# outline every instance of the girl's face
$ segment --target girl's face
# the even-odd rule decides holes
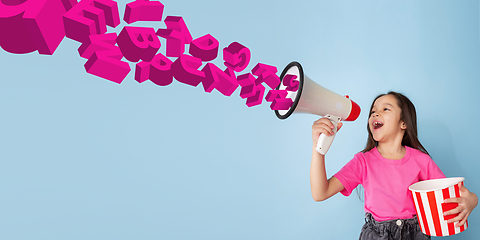
[[[404,122],[400,120],[401,116],[401,109],[398,105],[397,99],[392,95],[385,95],[375,100],[369,119],[369,128],[372,133],[374,140],[378,142],[386,142],[398,139],[401,141],[405,132],[406,126]]]

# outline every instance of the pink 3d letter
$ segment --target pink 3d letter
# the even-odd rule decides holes
[[[193,56],[199,58],[203,61],[209,61],[214,60],[217,56],[218,55],[219,43],[214,37],[209,34],[203,36],[192,41],[190,45],[189,53]]]
[[[255,85],[255,78],[252,74],[248,73],[238,76],[237,80],[241,87],[240,97],[244,99],[245,98],[247,98],[246,104],[249,107],[255,106],[261,104],[265,89],[266,88],[262,85]]]
[[[232,69],[228,68],[224,71],[220,69],[212,63],[207,63],[205,67],[201,70],[205,73],[205,78],[203,81],[203,85],[206,92],[211,92],[215,88],[225,96],[230,96],[237,89],[238,85],[235,74]]]
[[[180,57],[185,51],[185,44],[190,44],[192,41],[192,37],[182,17],[169,16],[165,19],[165,23],[168,29],[158,29],[156,34],[161,37],[167,39],[167,48],[166,55],[169,57]]]
[[[241,87],[240,96],[242,98],[247,98],[247,99],[246,103],[248,107],[259,105],[262,103],[263,95],[264,97],[265,88],[262,84],[256,85],[256,79],[252,74],[248,73],[238,76],[237,81],[242,88]]]
[[[106,25],[112,27],[116,27],[120,22],[117,2],[110,0],[82,0],[66,13],[63,15],[66,36],[76,41],[84,43],[89,41],[89,35],[102,34],[107,32]]]
[[[155,56],[151,62],[150,73],[149,75],[152,82],[160,86],[166,86],[172,83],[173,81],[173,71],[171,70],[173,62],[165,56],[160,53]]]
[[[277,69],[276,67],[260,63],[258,63],[252,70],[253,75],[257,76],[256,85],[261,85],[264,81],[271,89],[275,89],[280,83],[280,78],[276,75]]]
[[[273,100],[271,106],[269,107],[273,110],[286,110],[290,109],[293,104],[293,100],[290,98],[286,98],[280,99],[282,98],[277,98]]]
[[[63,25],[62,15],[66,12],[65,8],[61,1],[57,0],[0,0],[0,46],[7,52],[18,54],[22,54],[32,52],[37,50],[41,54],[52,55],[65,36]]]
[[[223,49],[223,58],[225,62],[224,64],[229,68],[231,68],[236,72],[240,72],[244,70],[248,65],[250,61],[251,55],[250,51],[248,48],[237,42],[232,42],[228,47]]]
[[[181,32],[185,42],[185,44],[190,44],[193,38],[192,37],[182,17],[174,16],[167,16],[166,20],[165,18],[165,23],[167,27],[167,29],[172,29]]]
[[[202,61],[198,58],[184,54],[183,54],[172,64],[172,68],[173,74],[176,80],[185,84],[191,85],[196,87],[200,82],[202,82],[205,77],[205,73],[197,69],[202,65]]]
[[[136,64],[135,72],[135,75],[134,79],[139,83],[143,83],[144,81],[149,80],[150,70],[150,62],[146,62],[142,61]]]
[[[283,85],[287,86],[286,90],[291,91],[297,91],[299,87],[299,82],[297,79],[296,81],[297,77],[296,75],[287,74],[283,79]]]
[[[242,99],[254,96],[256,92],[255,83],[256,78],[251,74],[250,73],[246,73],[237,77],[237,81],[241,87],[240,96]]]
[[[161,2],[157,1],[141,0],[137,0],[127,4],[125,9],[124,20],[126,22],[129,24],[133,23],[137,21],[161,21],[164,8],[164,6]]]
[[[115,46],[117,35],[116,33],[91,35],[88,42],[83,43],[78,50],[82,58],[88,58],[88,60],[85,64],[85,68],[87,72],[94,75],[120,84],[130,71],[130,67],[128,63],[121,61],[123,56],[119,48]]]
[[[286,98],[288,91],[286,90],[270,90],[267,95],[266,97],[266,101],[268,102],[272,102],[271,106],[269,107],[273,110],[288,110],[293,104],[293,100],[290,98]],[[289,75],[292,76],[294,75]]]
[[[262,102],[265,90],[265,87],[262,85],[256,85],[255,88],[255,92],[254,96],[248,97],[246,103],[246,104],[248,107],[252,107],[258,105],[260,105]]]
[[[64,4],[65,9],[67,12],[74,6],[78,3],[77,0],[62,0],[63,6]]]
[[[267,95],[266,97],[266,101],[268,102],[272,102],[274,99],[281,98],[285,98],[287,96],[288,92],[289,91],[283,90],[270,90]]]
[[[155,34],[155,30],[153,28],[125,26],[119,35],[116,41],[119,47],[126,59],[132,62],[138,62],[140,59],[147,62],[151,61],[160,47],[160,42],[158,38]]]
[[[151,62],[143,62],[137,63],[136,68],[135,80],[136,80],[140,83],[149,79],[157,85],[162,86],[167,86],[173,82],[173,71],[171,71],[172,61],[159,52],[157,55],[155,55]]]

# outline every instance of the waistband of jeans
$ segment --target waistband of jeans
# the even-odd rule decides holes
[[[416,214],[413,218],[403,219],[397,219],[382,221],[378,221],[374,219],[372,214],[368,212],[365,215],[365,217],[366,221],[367,221],[374,225],[398,225],[398,221],[400,220],[402,224],[411,225],[418,225],[418,220]]]

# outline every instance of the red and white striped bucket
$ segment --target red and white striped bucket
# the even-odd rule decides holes
[[[434,236],[450,236],[464,231],[467,227],[467,221],[462,227],[455,227],[455,223],[447,223],[447,220],[455,217],[459,214],[444,216],[443,212],[456,208],[459,204],[455,203],[444,203],[445,198],[460,197],[460,192],[458,183],[464,181],[464,177],[456,177],[450,178],[429,180],[418,182],[410,186],[409,189],[411,191],[421,231],[427,235]]]

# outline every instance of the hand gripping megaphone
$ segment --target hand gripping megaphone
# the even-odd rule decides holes
[[[353,121],[357,119],[361,111],[359,105],[347,97],[342,96],[323,87],[313,81],[304,74],[302,66],[297,62],[292,62],[285,67],[280,77],[281,83],[277,86],[277,90],[287,90],[288,93],[286,97],[293,101],[293,105],[286,110],[275,110],[276,116],[281,119],[286,119],[293,113],[309,113],[327,117],[335,125],[334,132],[337,133],[337,126],[340,121]],[[321,133],[316,149],[320,154],[325,155],[329,148],[335,135],[329,136]],[[292,84],[285,84],[286,78],[290,83],[292,79],[297,79],[299,86],[293,92],[288,86]]]

